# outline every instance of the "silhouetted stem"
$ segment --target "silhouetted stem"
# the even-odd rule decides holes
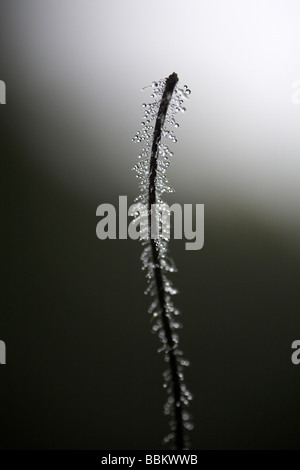
[[[151,152],[149,179],[149,190],[148,211],[150,239],[154,268],[154,275],[158,297],[159,304],[161,311],[162,321],[168,348],[168,354],[172,380],[174,403],[174,412],[176,424],[176,430],[175,441],[177,450],[183,450],[183,429],[182,408],[180,380],[177,359],[175,353],[176,344],[173,338],[169,320],[166,309],[166,295],[161,266],[159,247],[154,238],[151,238],[151,217],[153,205],[156,204],[156,184],[157,170],[158,148],[161,139],[161,135],[169,104],[171,100],[174,89],[178,81],[178,77],[175,72],[167,78],[157,117],[154,131]]]

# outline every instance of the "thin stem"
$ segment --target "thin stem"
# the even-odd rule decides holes
[[[175,354],[176,344],[173,338],[169,319],[166,308],[166,295],[160,260],[159,246],[151,236],[151,221],[152,209],[156,203],[156,184],[157,170],[158,148],[161,139],[161,135],[169,104],[171,100],[174,89],[178,81],[178,77],[175,72],[167,78],[157,117],[154,131],[151,152],[149,179],[149,188],[148,211],[150,239],[154,268],[154,275],[163,325],[168,347],[168,353],[172,380],[174,401],[174,412],[176,424],[176,436],[175,440],[177,450],[183,450],[183,424],[180,379],[179,375],[177,359]]]

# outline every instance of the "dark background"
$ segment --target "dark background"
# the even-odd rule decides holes
[[[92,58],[78,54],[76,36],[57,36],[62,21],[64,32],[75,23],[82,43],[90,35],[86,19],[77,22],[75,14],[89,11],[90,20],[101,9],[98,19],[114,28],[116,22],[105,12],[111,9],[106,2],[45,2],[54,15],[43,19],[49,26],[51,50],[44,47],[45,34],[39,20],[40,9],[35,1],[1,2],[0,13],[1,48],[0,77],[7,85],[7,104],[0,109],[2,214],[2,296],[0,324],[0,337],[7,345],[7,365],[0,368],[0,448],[5,449],[160,449],[168,427],[162,410],[165,399],[161,374],[165,367],[162,356],[156,353],[159,341],[150,331],[149,299],[143,295],[146,284],[139,259],[142,247],[133,240],[99,240],[96,236],[96,207],[105,201],[117,205],[119,195],[128,195],[130,203],[138,193],[137,182],[132,171],[139,149],[129,142],[141,120],[141,87],[176,70],[175,57],[160,70],[160,59],[142,70],[138,61],[134,70],[119,63],[102,38]],[[266,163],[269,173],[252,174],[248,159],[236,166],[231,153],[243,149],[256,161],[245,132],[228,123],[236,109],[225,92],[214,123],[208,116],[216,110],[213,94],[205,97],[200,80],[180,62],[181,71],[192,90],[188,111],[181,119],[180,135],[170,175],[177,192],[167,202],[205,203],[205,245],[201,251],[184,251],[184,241],[170,241],[170,248],[179,271],[172,279],[181,292],[175,300],[182,313],[181,347],[192,365],[186,371],[186,382],[194,397],[191,407],[195,428],[191,435],[192,449],[299,449],[299,405],[300,368],[291,363],[291,343],[300,337],[298,200],[290,187],[298,180],[297,132],[290,142],[286,133],[281,143],[282,159],[277,170]],[[278,144],[276,131],[269,122],[260,140],[260,166]],[[57,58],[55,74],[42,70],[39,47],[45,62],[61,54],[65,70]],[[295,154],[294,166],[278,185],[272,171],[282,171],[292,163],[286,159]],[[208,108],[193,111],[193,100],[206,99]],[[32,27],[36,27],[41,39],[26,43]],[[136,2],[128,2],[128,31]],[[268,185],[279,195],[281,206],[267,192]],[[227,165],[221,182],[217,167],[226,161]],[[253,198],[243,184],[252,180]],[[300,123],[300,114],[293,109],[291,119]],[[86,47],[86,53],[97,38],[93,35]],[[229,127],[229,136],[220,134],[223,126]],[[80,84],[84,78],[86,94],[82,96]],[[185,63],[194,63],[195,57],[187,55]],[[103,65],[108,54],[112,69]],[[76,82],[79,88],[73,95],[70,90]],[[254,127],[255,118],[245,112]],[[270,218],[274,204],[276,216]],[[267,12],[270,3],[262,2]],[[254,138],[252,126],[248,138]],[[69,13],[62,20],[60,12]],[[236,148],[232,144],[237,141],[242,144]],[[86,74],[86,60],[90,68]]]

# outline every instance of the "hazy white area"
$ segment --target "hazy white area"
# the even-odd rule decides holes
[[[251,209],[283,227],[288,222],[293,228],[299,227],[300,213],[300,104],[293,103],[293,83],[300,79],[300,0],[156,0],[144,3],[136,0],[81,0],[59,0],[44,2],[29,0],[9,9],[6,26],[13,38],[10,44],[11,59],[24,84],[28,106],[39,108],[36,95],[40,95],[42,112],[47,113],[46,103],[61,103],[55,118],[67,127],[80,116],[82,133],[90,143],[85,151],[75,156],[66,151],[53,154],[52,149],[43,148],[35,159],[54,178],[87,196],[97,193],[100,175],[122,195],[128,186],[133,194],[138,191],[131,170],[140,148],[130,140],[140,124],[142,112],[141,104],[146,98],[140,90],[144,86],[175,71],[183,84],[187,84],[193,91],[186,112],[181,118],[171,175],[173,184],[182,198],[201,203],[213,201],[215,211],[224,204],[224,199]]]

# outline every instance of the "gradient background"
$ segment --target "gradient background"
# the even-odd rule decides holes
[[[149,98],[140,88],[175,71],[192,90],[187,113],[180,117],[175,156],[168,174],[177,192],[167,199],[168,203],[205,203],[205,245],[201,251],[184,251],[184,241],[172,241],[169,246],[180,272],[171,278],[182,293],[175,300],[182,313],[181,347],[192,364],[186,373],[186,382],[194,396],[191,409],[196,427],[191,434],[192,449],[300,449],[299,429],[300,415],[300,367],[291,363],[291,343],[300,337],[300,212],[299,189],[300,159],[300,107],[292,103],[292,82],[300,79],[300,2],[296,0],[204,0],[200,1],[74,0],[2,0],[0,8],[0,77],[7,85],[7,104],[1,107],[2,215],[2,296],[0,338],[7,344],[7,365],[0,368],[0,448],[10,449],[159,449],[169,426],[161,411],[165,400],[161,374],[165,367],[161,356],[156,353],[158,339],[150,333],[149,299],[143,295],[146,283],[141,268],[139,242],[96,239],[96,207],[103,202],[118,204],[118,195],[127,195],[130,203],[138,193],[137,181],[132,170],[140,148],[130,140],[140,125],[142,114],[141,103]]]

